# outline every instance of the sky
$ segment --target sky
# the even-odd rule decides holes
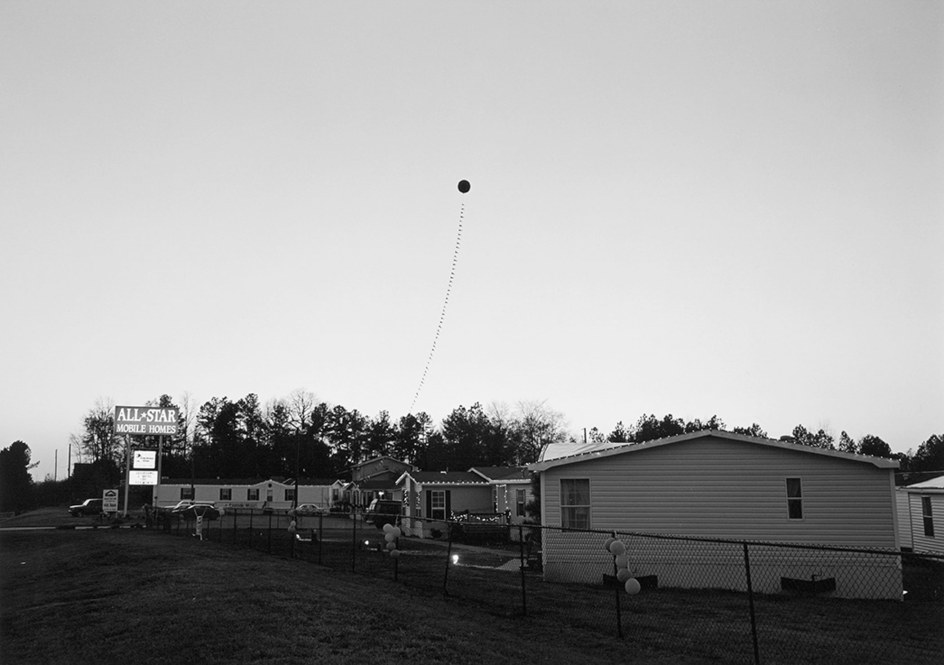
[[[22,439],[31,447],[34,479],[67,475],[68,440],[98,401],[137,406],[164,394],[197,401],[257,393],[263,403],[300,391],[370,416],[425,411],[437,422],[461,405],[539,403],[563,416],[571,432],[632,422],[645,413],[703,420],[717,414],[731,427],[758,423],[774,438],[796,427],[881,436],[897,452],[913,448],[944,427],[944,6],[922,0],[783,1],[251,2],[46,2],[5,0],[0,12],[0,448]]]

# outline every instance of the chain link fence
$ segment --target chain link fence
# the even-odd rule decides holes
[[[233,510],[214,520],[203,519],[199,528],[193,515],[164,515],[156,526],[168,533],[249,548],[342,571],[395,580],[428,595],[443,595],[503,616],[523,616],[559,625],[562,632],[603,631],[646,651],[687,658],[738,663],[939,663],[944,647],[944,557],[880,550],[834,548],[637,533],[616,533],[507,523],[503,520],[479,524],[460,518],[447,522],[404,518],[395,526],[373,523],[371,516],[355,512],[291,516],[283,512]]]

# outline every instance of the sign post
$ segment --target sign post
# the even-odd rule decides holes
[[[128,510],[129,491],[130,489],[129,483],[130,475],[131,453],[130,446],[130,437],[126,435],[125,438],[126,460],[125,492],[124,499],[124,504],[123,517],[127,518]]]

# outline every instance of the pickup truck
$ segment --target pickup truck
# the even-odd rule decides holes
[[[100,498],[91,498],[85,500],[83,503],[75,505],[69,506],[69,512],[71,516],[76,517],[90,515],[98,515],[102,513],[103,505],[103,500]]]
[[[401,509],[402,505],[400,501],[373,499],[364,515],[364,521],[367,523],[372,523],[379,529],[388,523],[396,525],[401,513]]]

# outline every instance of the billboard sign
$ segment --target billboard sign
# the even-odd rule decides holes
[[[178,435],[178,407],[115,406],[114,430],[116,434],[147,435]]]

